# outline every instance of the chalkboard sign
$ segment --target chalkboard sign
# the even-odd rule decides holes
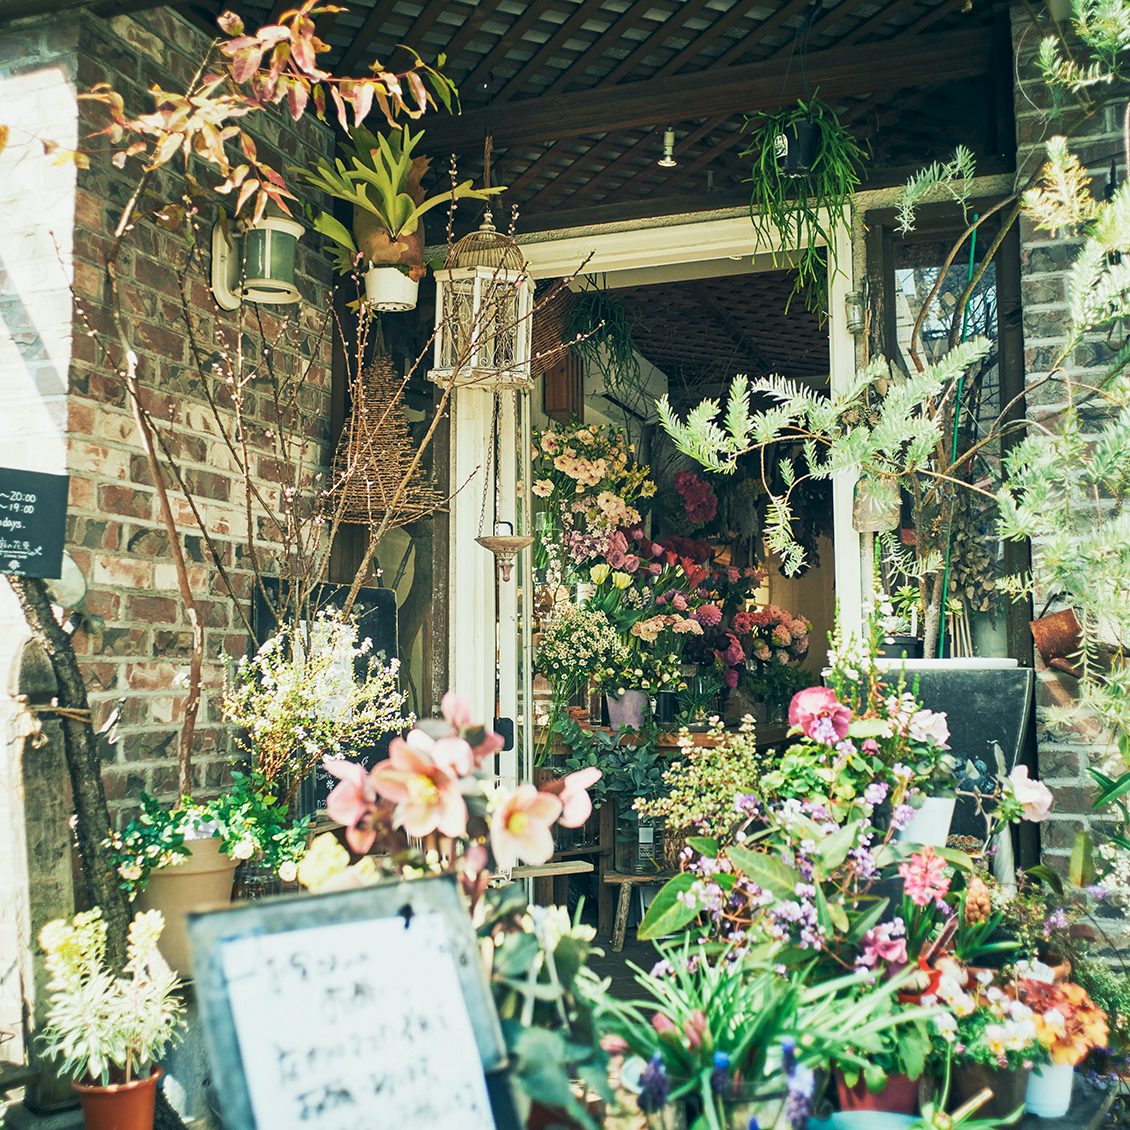
[[[506,1091],[487,1082],[506,1068],[505,1047],[475,935],[452,876],[445,876],[336,893],[264,900],[214,912],[188,915],[195,984],[225,1130],[355,1130],[359,1127],[460,1130],[494,1130],[514,1125],[512,1107],[491,1097]]]
[[[61,576],[68,498],[69,477],[0,467],[0,572],[14,575],[56,579]]]
[[[393,589],[362,587],[353,606],[353,614],[359,629],[359,639],[372,639],[372,656],[386,661],[397,657],[397,612],[396,595]],[[320,766],[304,782],[298,798],[299,815],[313,814],[325,808],[326,798],[337,781]],[[264,583],[271,595],[271,604],[257,588],[253,616],[253,625],[257,640],[264,641],[272,635],[277,626],[271,606],[279,607],[279,581],[269,577]],[[315,608],[342,607],[349,591],[348,585],[325,584],[315,587],[311,602]],[[388,756],[389,734],[369,746],[347,750],[348,758],[369,768]],[[356,674],[363,678],[368,661],[367,657],[356,660]]]
[[[958,788],[965,791],[990,791],[999,768],[997,750],[1003,762],[1003,773],[1008,774],[1018,762],[1023,749],[1033,705],[1034,673],[1030,668],[993,664],[988,661],[938,661],[906,660],[905,676],[908,689],[917,686],[918,696],[926,708],[946,713],[950,732],[949,747],[957,760]],[[950,834],[985,838],[986,822],[973,798],[959,796]],[[889,686],[897,681],[901,660],[879,660],[880,667],[888,672],[884,680]]]

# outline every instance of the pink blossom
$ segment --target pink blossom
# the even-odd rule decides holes
[[[362,854],[371,849],[376,837],[376,832],[360,826],[369,813],[376,798],[369,775],[364,766],[346,759],[325,757],[323,763],[325,770],[338,779],[338,783],[327,797],[326,806],[327,816],[346,828],[346,837],[353,851]]]
[[[671,603],[674,608],[679,611],[686,611],[688,605],[686,597],[680,592],[675,592],[671,597]]]
[[[569,774],[563,780],[563,786],[560,795],[562,810],[559,822],[566,828],[579,828],[589,819],[592,812],[592,803],[587,791],[601,779],[602,771],[592,766]]]
[[[722,653],[722,661],[727,665],[733,667],[745,662],[745,653],[737,637],[730,633],[727,633],[728,645]]]
[[[700,1010],[695,1009],[684,1022],[683,1028],[689,1047],[693,1050],[701,1046],[707,1033],[707,1020],[705,1014]]]
[[[816,686],[797,692],[790,704],[788,719],[790,727],[799,727],[806,736],[825,745],[834,746],[846,736],[851,722],[851,710],[838,701],[833,691],[828,688]]]
[[[870,968],[877,966],[880,961],[890,965],[901,966],[907,963],[907,949],[905,935],[905,926],[901,918],[875,927],[866,933],[862,940],[862,951],[857,963]]]
[[[1041,781],[1029,779],[1027,766],[1017,765],[1009,775],[1007,786],[1015,799],[1022,806],[1024,819],[1036,823],[1044,821],[1050,812],[1053,804],[1053,798],[1049,789]]]
[[[714,603],[708,603],[702,605],[691,614],[705,627],[713,627],[718,625],[722,619],[722,612]]]
[[[544,791],[538,791],[532,784],[520,784],[493,815],[490,833],[491,845],[497,865],[503,869],[511,868],[520,859],[530,864],[539,865],[549,860],[554,850],[551,828],[562,812],[562,801]]]
[[[942,899],[949,890],[950,878],[946,861],[936,854],[932,846],[926,846],[899,865],[898,871],[904,882],[905,893],[916,906],[924,907],[932,901]]]
[[[652,1026],[656,1033],[661,1036],[669,1036],[678,1034],[678,1029],[672,1020],[665,1014],[657,1012],[652,1015],[651,1022]]]
[[[428,758],[411,747],[406,740],[398,738],[390,742],[389,759],[378,764],[370,773],[370,784],[377,794],[395,803],[394,826],[403,828],[409,836],[424,837],[437,830],[448,837],[465,836],[468,815],[466,805],[455,779]]]
[[[943,748],[948,748],[949,731],[947,717],[944,712],[936,712],[926,709],[921,709],[914,713],[910,720],[909,727],[909,734],[913,741],[932,744]]]
[[[733,690],[738,686],[739,680],[739,670],[735,667],[727,667],[723,677],[724,685],[729,689]]]
[[[657,562],[651,562],[648,566],[648,571],[654,576],[658,576],[662,571],[662,565]]]
[[[634,554],[625,555],[622,568],[629,573],[634,573],[640,568],[640,560],[638,556]]]

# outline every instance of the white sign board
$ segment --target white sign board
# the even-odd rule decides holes
[[[501,1037],[468,918],[450,884],[425,881],[334,895],[272,900],[193,918],[194,969],[225,1121],[232,1130],[362,1130],[369,1128],[496,1130],[485,1071],[502,1066]],[[368,897],[376,912],[361,918]]]

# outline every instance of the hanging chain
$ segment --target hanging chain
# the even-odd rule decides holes
[[[492,393],[492,411],[486,463],[484,471],[484,480],[482,501],[478,527],[478,534],[482,537],[488,496],[492,486],[491,479],[492,466],[495,458],[495,451],[498,429],[499,405],[499,394],[495,389]]]

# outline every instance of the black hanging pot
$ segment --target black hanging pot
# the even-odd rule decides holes
[[[783,176],[797,177],[807,175],[815,162],[820,147],[820,126],[815,122],[803,120],[785,125],[775,139],[776,156],[779,170]]]

